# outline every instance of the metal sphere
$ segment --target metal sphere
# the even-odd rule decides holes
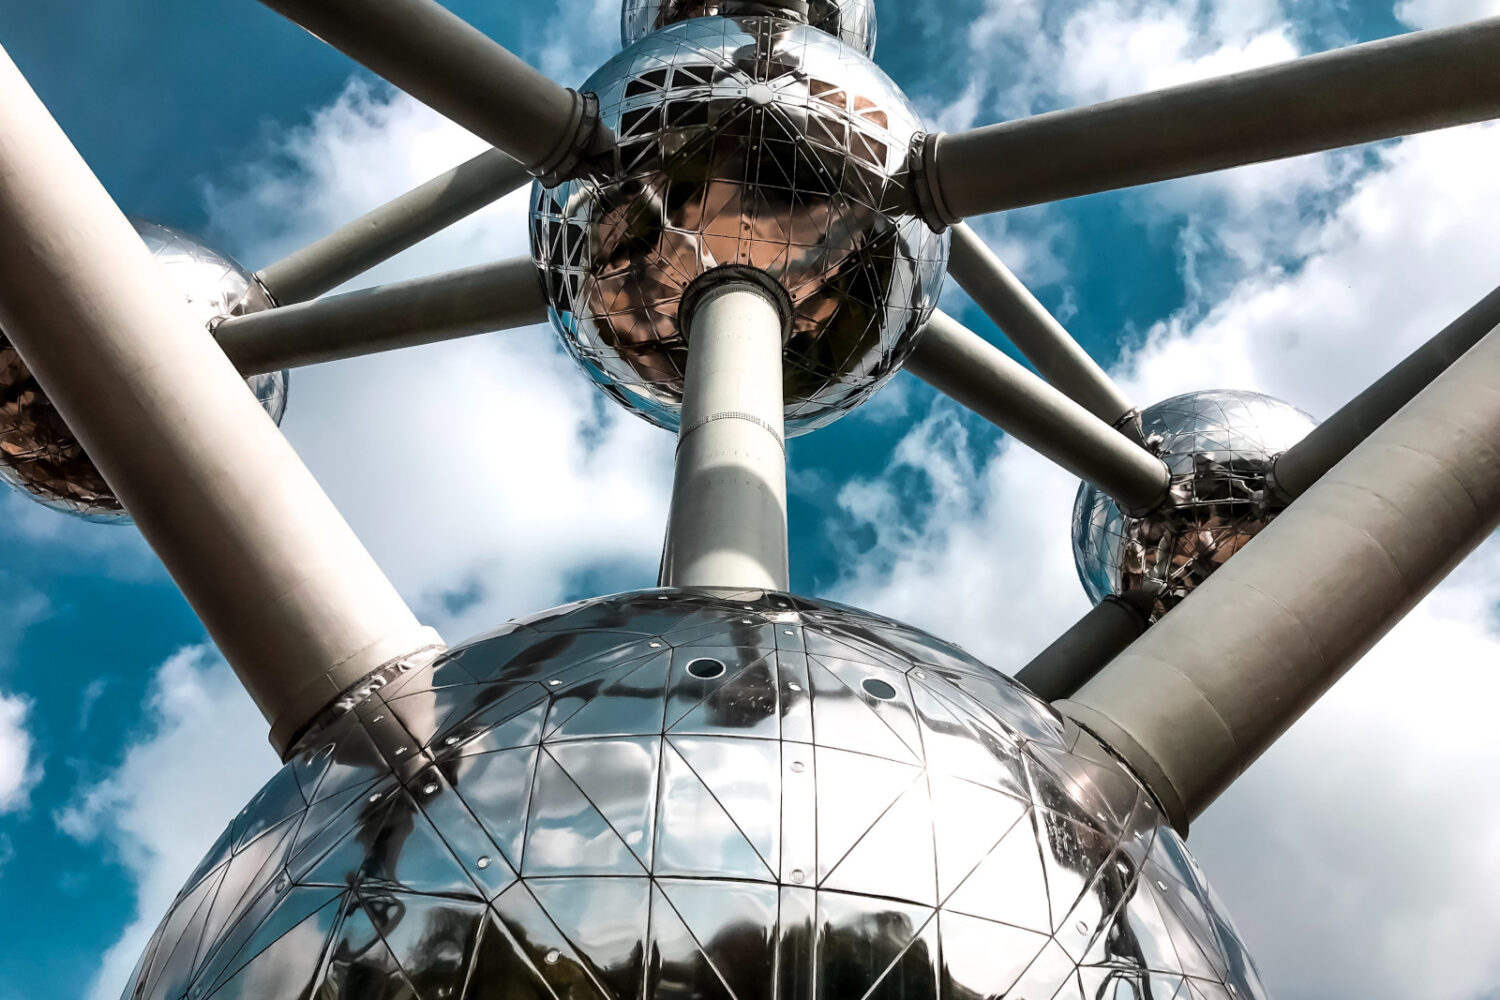
[[[1159,619],[1261,530],[1282,508],[1266,486],[1275,458],[1302,439],[1316,424],[1305,412],[1270,397],[1251,392],[1207,391],[1176,396],[1142,411],[1141,422],[1147,446],[1167,463],[1172,476],[1169,498],[1160,508],[1141,518],[1127,516],[1111,498],[1087,482],[1081,486],[1075,501],[1072,532],[1075,563],[1085,590],[1096,604],[1108,596],[1137,592],[1145,596],[1152,620]]]
[[[9,341],[0,332],[0,482],[5,482],[43,505],[87,520],[124,523],[128,518],[122,506]],[[235,262],[181,233],[157,224],[132,221],[139,235],[207,327],[216,319],[270,308],[271,302],[258,282]],[[288,375],[287,371],[252,376],[246,381],[272,419],[280,423],[286,408]]]
[[[622,10],[621,30],[622,44],[627,47],[652,33],[679,22],[698,17],[743,14],[764,14],[780,5],[773,0],[666,0],[625,0]],[[807,21],[812,26],[837,37],[850,46],[872,57],[876,44],[877,30],[874,0],[809,0]]]
[[[1149,997],[1164,1000],[1255,1000],[1265,995],[1235,929],[1152,798],[1106,750],[1017,685],[956,648],[908,627],[847,608],[771,593],[653,591],[598,599],[538,615],[447,653],[430,667],[392,674],[365,699],[313,732],[207,853],[152,940],[124,997],[157,1000],[318,996],[322,1000],[513,997],[577,1000],[746,1000]]]
[[[574,180],[553,189],[535,186],[531,220],[533,254],[542,272],[553,321],[570,351],[591,378],[631,409],[669,430],[676,428],[688,347],[677,322],[680,299],[693,280],[721,264],[751,267],[768,274],[788,292],[793,312],[784,365],[787,433],[799,434],[831,422],[866,399],[898,371],[936,302],[946,265],[947,241],[905,210],[881,206],[908,205],[906,156],[921,120],[895,84],[862,54],[809,25],[773,17],[707,17],[678,23],[645,38],[606,64],[584,87],[599,95],[603,120],[618,134],[623,170],[614,178]]]

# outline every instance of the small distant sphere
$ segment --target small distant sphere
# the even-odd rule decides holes
[[[306,737],[283,768],[233,821],[176,898],[124,995],[131,1000],[315,997],[325,1000],[510,997],[576,1000],[954,1000],[958,998],[1154,998],[1256,1000],[1266,997],[1239,937],[1196,864],[1143,787],[1099,744],[1008,678],[931,635],[860,611],[776,593],[654,591],[601,598],[534,616],[449,652],[429,667],[391,676],[362,703]]]
[[[1073,544],[1076,568],[1087,593],[1096,604],[1109,596],[1141,591],[1152,596],[1150,617],[1155,620],[1164,615],[1279,514],[1281,506],[1268,489],[1268,477],[1275,459],[1306,436],[1317,424],[1306,412],[1257,392],[1206,391],[1174,397],[1144,410],[1140,416],[1147,446],[1165,461],[1172,475],[1168,501],[1143,518],[1128,517],[1111,498],[1087,482],[1079,488],[1073,514]]]
[[[0,480],[45,506],[89,521],[128,522],[127,514],[14,348],[0,331]],[[272,305],[259,283],[235,262],[174,229],[146,222],[132,221],[139,235],[207,328],[218,318],[258,311]],[[287,405],[288,373],[284,371],[249,377],[246,381],[264,408],[279,425]]]
[[[775,6],[774,2],[756,2],[752,0],[625,0],[622,11],[621,33],[623,45],[628,47],[648,35],[678,22],[703,16],[763,14]],[[811,0],[808,6],[808,24],[832,35],[868,56],[873,56],[877,34],[875,0]]]
[[[618,401],[660,426],[676,430],[688,350],[677,319],[681,296],[697,277],[723,264],[759,269],[787,290],[793,311],[784,368],[786,432],[795,435],[828,424],[863,402],[898,371],[937,300],[945,270],[948,243],[907,210],[907,162],[910,141],[923,128],[919,116],[893,82],[863,54],[809,25],[775,17],[706,17],[677,23],[642,39],[599,70],[583,87],[599,95],[603,120],[618,136],[623,170],[610,180],[579,179],[551,189],[536,185],[531,216],[533,254],[542,273],[554,325],[583,370]]]

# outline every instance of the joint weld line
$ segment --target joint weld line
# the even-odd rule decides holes
[[[774,439],[785,457],[786,447],[784,438],[769,422],[753,414],[735,411],[726,411],[704,417],[682,430],[679,435],[677,451],[680,452],[682,445],[690,435],[711,423],[722,420],[742,420],[754,424],[767,432]]]

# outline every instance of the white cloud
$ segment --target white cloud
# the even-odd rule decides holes
[[[180,651],[160,666],[147,698],[147,735],[126,749],[121,763],[104,779],[81,790],[55,820],[65,833],[83,842],[103,841],[113,849],[134,880],[135,918],[104,956],[90,992],[92,1000],[111,1000],[118,996],[156,925],[199,860],[226,825],[276,769],[277,760],[265,738],[265,724],[231,672],[209,647],[194,647]]]
[[[1489,17],[1500,15],[1500,0],[1401,0],[1395,6],[1395,14],[1403,22],[1416,28],[1433,28],[1449,26]]]
[[[31,789],[41,777],[41,764],[34,759],[34,741],[26,725],[32,702],[23,697],[0,694],[0,815],[24,809],[28,803]]]

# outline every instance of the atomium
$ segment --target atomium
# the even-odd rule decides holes
[[[12,345],[0,334],[0,479],[43,505],[92,521],[119,522],[127,520],[126,512]],[[219,318],[270,308],[271,302],[255,279],[231,259],[168,227],[135,220],[136,231],[207,328]],[[272,419],[279,424],[286,409],[288,373],[284,371],[251,376],[246,382]]]
[[[771,12],[785,16],[787,10],[754,0],[625,0],[622,11],[621,29],[622,45],[629,46],[650,34],[672,24],[697,17],[765,14]],[[868,56],[873,56],[877,37],[876,11],[873,0],[812,0],[808,5],[807,22],[812,26],[833,35]]]
[[[1254,1000],[1265,995],[1233,925],[1150,795],[1098,743],[1011,681],[951,645],[908,627],[844,607],[773,593],[650,591],[592,600],[518,621],[417,669],[390,672],[367,698],[306,736],[283,768],[230,825],[182,890],[124,993],[127,999],[513,997],[578,1000],[1011,997]]]
[[[607,179],[588,178],[534,191],[531,221],[532,253],[542,272],[553,322],[579,365],[610,394],[657,425],[676,430],[688,350],[677,316],[683,293],[704,273],[726,264],[756,269],[778,282],[790,296],[792,315],[783,359],[787,434],[799,434],[830,423],[862,402],[898,372],[937,300],[945,272],[947,237],[933,233],[909,207],[907,153],[922,121],[895,84],[863,54],[817,28],[776,16],[695,17],[646,36],[606,64],[584,86],[599,96],[603,122],[617,133],[623,170]]]
[[[1267,396],[1249,392],[1205,391],[1174,397],[1143,410],[1140,417],[1146,446],[1165,461],[1172,476],[1167,501],[1143,517],[1128,516],[1114,500],[1087,482],[1079,488],[1073,512],[1073,549],[1079,577],[1095,604],[1112,595],[1139,592],[1149,595],[1152,621],[1165,614],[1260,531],[1285,506],[1267,486],[1274,460],[1313,429],[1315,421],[1301,410]]]

